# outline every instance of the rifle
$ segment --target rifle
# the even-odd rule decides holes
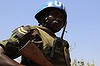
[[[50,56],[51,58],[55,59],[59,58],[59,54],[63,48],[63,40],[64,42],[63,38],[65,30],[67,23],[66,21],[65,23],[61,37],[54,38],[56,39],[54,40],[52,50]]]
[[[64,39],[63,38],[65,30],[67,23],[66,21],[65,23],[61,37],[59,37],[55,38],[52,49],[50,56],[51,58],[55,59],[59,58],[59,54],[62,50],[63,48],[64,58],[66,61],[66,66],[71,66],[70,62],[71,62],[69,51],[68,47],[69,49],[69,44],[67,43],[66,47],[63,47],[63,43]]]
[[[47,60],[41,51],[35,44],[30,41],[32,40],[30,40],[20,49],[20,53],[26,57],[30,59],[34,62],[40,66],[55,66]]]

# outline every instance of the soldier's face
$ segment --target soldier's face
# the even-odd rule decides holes
[[[48,23],[47,27],[54,32],[58,32],[60,29],[61,31],[61,29],[64,25],[64,16],[61,12],[57,11],[55,12],[51,12],[49,16],[45,18],[45,21],[48,22]]]

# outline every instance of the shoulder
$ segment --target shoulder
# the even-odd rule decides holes
[[[20,32],[25,32],[30,31],[33,26],[27,25],[23,25],[18,27],[11,32],[13,32],[17,30]]]
[[[63,44],[68,50],[69,46],[69,42],[65,40],[63,40],[64,44]]]
[[[35,29],[34,26],[28,25],[23,25],[18,27],[12,31],[12,36],[15,36],[16,35],[21,38],[22,37],[34,29]]]

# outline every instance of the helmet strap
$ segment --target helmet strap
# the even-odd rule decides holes
[[[64,33],[67,25],[67,21],[66,20],[64,27],[63,26],[63,31],[61,37],[61,39],[63,39]]]

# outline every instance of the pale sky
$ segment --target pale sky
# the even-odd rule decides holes
[[[65,33],[64,38],[65,39],[70,43],[71,49],[71,58],[73,62],[73,59],[81,60],[82,59],[86,61],[87,62],[93,63],[94,61],[95,66],[99,66],[100,64],[100,51],[99,53],[100,47],[100,29],[100,0],[58,0],[64,3],[64,4],[67,10],[68,16],[68,24],[66,29],[67,33]],[[12,33],[13,30],[18,27],[22,25],[36,25],[38,24],[34,17],[34,16],[41,7],[47,0],[0,0],[0,32],[0,40],[3,40],[9,38]],[[61,34],[61,32],[56,35],[60,36]]]

